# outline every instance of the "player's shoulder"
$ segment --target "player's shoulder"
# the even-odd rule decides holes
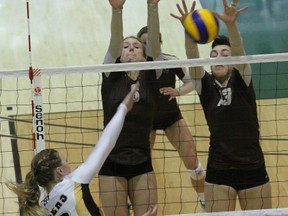
[[[163,58],[163,60],[177,60],[180,59],[176,56],[171,54],[163,53],[162,52]]]

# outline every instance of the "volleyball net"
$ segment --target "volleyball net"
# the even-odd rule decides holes
[[[177,216],[217,216],[265,216],[275,216],[280,215],[278,216],[288,215],[288,208],[279,208],[277,209],[273,208],[275,209],[271,209],[253,210],[240,211],[236,211],[230,212],[232,211],[226,212],[222,212],[208,213],[204,213],[186,214],[178,214]],[[169,215],[172,216],[174,215]],[[176,216],[175,214],[174,216]]]
[[[287,85],[288,75],[288,53],[278,53],[280,54],[258,55],[211,59],[180,60],[160,62],[149,62],[122,64],[95,65],[41,69],[41,77],[42,89],[41,93],[45,128],[44,132],[46,148],[54,148],[64,155],[73,168],[77,167],[87,156],[95,144],[103,129],[103,114],[101,96],[101,85],[102,79],[101,72],[137,70],[203,66],[208,67],[215,64],[226,64],[251,63],[253,71],[253,82],[257,98],[257,106],[260,126],[261,142],[272,187],[273,210],[260,211],[256,213],[252,211],[221,213],[221,215],[288,215],[287,209],[288,205],[288,176],[287,172],[288,164],[288,89]],[[10,180],[17,182],[21,182],[30,168],[30,161],[34,155],[33,138],[33,121],[31,111],[31,84],[29,78],[28,70],[1,70],[0,75],[0,126],[1,135],[0,170],[1,176],[0,199],[0,215],[19,215],[17,197],[8,190],[4,183]],[[157,137],[153,152],[153,163],[158,185],[159,215],[170,215],[201,214],[202,210],[184,165],[175,149],[171,145],[162,131],[157,131]],[[196,141],[199,159],[205,168],[206,165],[209,145],[209,133],[206,121],[198,97],[194,91],[177,99],[183,115]],[[99,203],[98,177],[91,182],[91,191],[96,202]],[[181,81],[177,81],[177,86],[181,86]],[[235,210],[241,210],[238,205]]]

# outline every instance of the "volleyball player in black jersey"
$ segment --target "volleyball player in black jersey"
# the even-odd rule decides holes
[[[138,216],[146,212],[149,206],[157,204],[157,188],[155,174],[153,170],[150,151],[149,135],[152,125],[153,115],[157,99],[158,84],[157,80],[161,75],[161,71],[149,70],[144,71],[130,71],[103,73],[103,78],[101,90],[104,114],[104,126],[106,126],[110,119],[114,114],[118,105],[121,101],[121,97],[129,91],[132,84],[139,80],[140,84],[140,88],[136,97],[138,101],[131,112],[126,117],[123,128],[117,141],[116,145],[100,170],[99,176],[100,198],[105,214],[111,216],[127,215],[127,200],[129,199],[133,207],[134,215]],[[109,47],[103,63],[118,63],[141,62],[155,60],[162,60],[161,46],[158,39],[159,31],[158,4],[159,0],[147,0],[148,24],[148,31],[152,34],[145,49],[139,38],[131,36],[123,39],[122,9],[126,0],[109,0],[112,9],[111,32],[111,37]]]
[[[211,212],[235,210],[237,198],[239,199],[240,205],[243,210],[271,208],[271,189],[263,155],[259,140],[259,126],[257,114],[256,99],[252,82],[252,74],[250,64],[237,64],[235,65],[219,65],[211,66],[212,74],[208,73],[201,67],[190,68],[190,76],[195,82],[195,88],[198,93],[210,131],[210,144],[205,186],[205,191],[206,211]],[[236,23],[239,14],[247,9],[247,6],[237,10],[236,7],[239,0],[233,0],[229,6],[226,0],[223,0],[224,12],[222,13],[215,12],[216,16],[225,23],[230,39],[225,36],[219,36],[213,41],[210,56],[212,58],[246,55],[241,36]],[[188,58],[195,58],[199,57],[199,53],[197,45],[190,37],[186,35],[185,40],[186,53]],[[182,22],[189,12],[196,8],[194,0],[190,11],[188,11],[185,0],[182,0],[182,7],[178,4],[176,4],[181,16],[170,14]]]
[[[156,110],[154,115],[153,126],[152,130],[150,134],[151,149],[153,149],[156,137],[156,130],[163,130],[169,141],[178,152],[187,170],[191,177],[192,184],[198,194],[200,203],[203,209],[205,207],[204,190],[204,181],[205,173],[200,162],[197,157],[196,146],[193,137],[181,112],[176,99],[177,96],[185,95],[193,90],[194,86],[189,76],[189,73],[185,74],[182,68],[172,68],[168,69],[163,69],[161,76],[158,80],[159,84],[158,98]],[[148,32],[147,25],[139,30],[137,36],[145,45],[148,38]],[[176,56],[163,53],[163,60],[177,60]],[[182,81],[183,85],[176,89],[176,77]],[[159,40],[162,45],[162,37],[160,32]]]

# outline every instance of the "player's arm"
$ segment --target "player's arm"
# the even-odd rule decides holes
[[[104,64],[115,63],[116,59],[121,55],[121,53],[123,46],[123,19],[122,14],[123,6],[125,2],[125,0],[109,0],[112,9],[112,13],[110,29],[111,35],[109,46],[104,59]],[[111,73],[105,73],[107,77]]]
[[[189,67],[189,71],[190,77],[194,81],[193,85],[195,90],[200,93],[201,89],[201,79],[205,74],[204,68],[202,67]],[[198,46],[192,39],[192,38],[185,34],[185,47],[186,55],[188,59],[195,59],[200,57]],[[189,11],[184,0],[182,0],[182,7],[178,4],[176,4],[178,10],[180,14],[181,15],[176,15],[171,13],[170,15],[181,22],[182,26],[184,21],[184,20],[187,15],[195,10],[196,3],[194,0],[191,7]]]
[[[124,123],[125,117],[128,111],[132,109],[134,102],[134,95],[137,90],[139,90],[139,81],[134,86],[133,84],[131,90],[118,107],[117,111],[111,120],[107,125],[104,130],[95,146],[92,151],[84,162],[78,168],[67,176],[74,181],[80,183],[89,183],[96,174],[98,174],[101,167],[111,151],[114,147],[121,131]]]
[[[200,56],[198,46],[186,33],[185,36],[185,47],[186,55],[188,59],[195,59],[200,58]],[[194,80],[198,80],[202,79],[205,74],[205,72],[204,67],[198,66],[196,67],[189,67],[189,74],[191,79]],[[194,87],[197,88],[197,86]]]
[[[178,78],[182,81],[182,85],[177,88],[169,87],[164,87],[160,88],[160,93],[164,95],[168,95],[170,96],[169,100],[171,100],[179,96],[185,95],[194,90],[194,83],[190,77],[190,73],[186,71],[184,74],[183,70],[189,70],[185,68],[183,69],[181,69],[181,70],[183,74],[184,75],[180,76],[177,74],[176,74]]]
[[[227,2],[228,1],[224,0],[223,1],[224,11],[225,12],[221,13],[214,12],[216,16],[224,22],[228,31],[231,45],[232,56],[241,56],[246,55],[242,38],[236,23],[239,15],[248,9],[248,7],[244,7],[237,10],[237,6],[238,0],[233,0],[229,6]],[[240,73],[247,86],[250,84],[252,77],[252,73],[250,64],[238,64],[234,66]]]
[[[159,40],[160,30],[159,18],[158,9],[158,2],[161,0],[147,0],[148,14],[147,26],[148,30],[148,34],[149,36],[147,40],[147,44],[146,48],[147,56],[148,56],[152,57],[154,61],[158,61],[163,60],[163,58],[161,48],[161,44]],[[157,78],[161,77],[162,71],[163,70],[158,69],[157,68],[156,73]]]
[[[180,96],[185,95],[189,93],[195,89],[195,85],[190,76],[189,69],[190,68],[185,68],[186,72],[185,71],[185,75],[181,80],[183,84],[182,85],[178,87],[179,95]]]

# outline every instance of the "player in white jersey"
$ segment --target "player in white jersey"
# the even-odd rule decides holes
[[[134,102],[134,94],[139,88],[139,81],[132,86],[131,90],[119,106],[114,116],[104,130],[100,138],[92,151],[85,161],[76,169],[71,172],[69,164],[65,160],[55,149],[45,149],[35,155],[31,162],[31,169],[26,176],[25,181],[21,184],[8,183],[7,186],[19,196],[19,203],[23,210],[25,215],[34,216],[83,216],[91,215],[96,216],[102,215],[100,210],[92,198],[89,188],[89,183],[99,171],[103,163],[115,144],[123,125],[127,112],[132,109]],[[147,216],[156,211],[157,206],[151,206],[145,215]],[[41,192],[40,187],[44,187],[46,195],[42,201],[40,201]]]

